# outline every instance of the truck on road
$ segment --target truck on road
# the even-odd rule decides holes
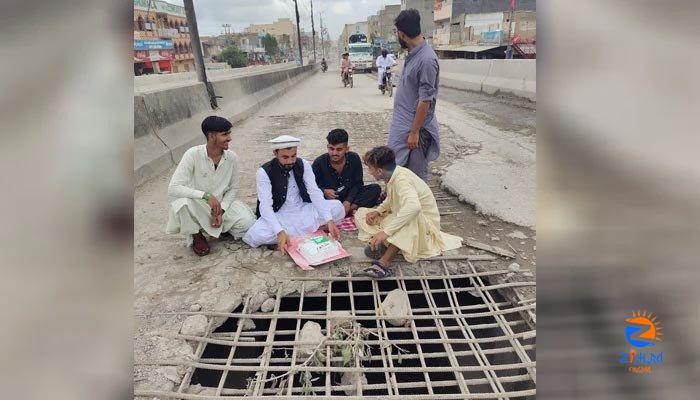
[[[374,61],[372,44],[368,43],[366,35],[357,32],[356,34],[350,35],[347,47],[350,59],[354,66],[355,70],[362,70],[369,72],[374,68]]]

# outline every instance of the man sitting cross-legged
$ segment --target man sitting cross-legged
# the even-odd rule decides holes
[[[257,220],[242,239],[252,247],[277,244],[279,252],[286,253],[286,247],[289,242],[289,237],[313,233],[325,225],[333,238],[339,239],[340,233],[335,223],[341,221],[345,215],[343,205],[337,200],[325,200],[321,191],[317,185],[310,162],[297,157],[297,149],[300,139],[284,135],[270,141],[275,157],[257,170],[256,179],[258,201]]]
[[[356,153],[349,151],[348,140],[348,133],[343,129],[333,129],[327,136],[328,145],[327,146],[328,152],[316,158],[312,166],[318,186],[324,193],[325,198],[337,200],[343,203],[346,215],[354,213],[360,207],[374,207],[380,203],[381,187],[376,184],[364,185],[362,163],[360,158]]]
[[[168,189],[170,199],[169,218],[166,230],[169,234],[180,233],[193,236],[192,248],[196,254],[202,256],[209,253],[210,248],[202,231],[213,237],[218,237],[223,233],[228,233],[239,239],[254,222],[255,218],[250,208],[241,201],[235,199],[239,180],[238,156],[229,147],[232,125],[227,119],[216,116],[209,116],[202,121],[201,128],[207,140],[205,145],[194,146],[185,152],[172,177]]]
[[[373,177],[386,181],[387,197],[376,209],[360,208],[355,215],[355,221],[359,230],[358,239],[369,243],[365,250],[365,254],[374,260],[371,266],[363,272],[367,275],[380,278],[394,274],[389,264],[400,251],[406,260],[410,262],[439,255],[441,252],[461,247],[461,238],[441,232],[439,211],[433,193],[425,182],[407,168],[396,166],[394,152],[386,146],[376,147],[365,154],[364,161]]]

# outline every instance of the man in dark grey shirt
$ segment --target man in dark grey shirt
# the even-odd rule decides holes
[[[440,145],[437,120],[435,116],[435,110],[439,81],[439,67],[437,55],[425,40],[420,30],[420,15],[416,9],[408,9],[400,12],[395,21],[396,32],[400,45],[408,50],[408,55],[405,60],[400,83],[396,91],[393,116],[389,131],[388,145],[395,152],[397,165],[405,166],[425,181],[428,177],[428,163],[438,158],[440,151]]]

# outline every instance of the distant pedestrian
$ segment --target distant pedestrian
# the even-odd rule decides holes
[[[505,51],[505,58],[508,59],[512,59],[513,57],[513,49],[509,44],[507,48]]]
[[[395,151],[397,165],[405,166],[425,181],[428,177],[428,163],[438,158],[440,151],[440,143],[435,109],[439,82],[439,66],[437,56],[421,34],[419,11],[412,9],[408,9],[400,12],[394,22],[398,40],[402,48],[409,50],[405,60],[400,82],[395,97],[393,117],[389,130],[388,146]]]

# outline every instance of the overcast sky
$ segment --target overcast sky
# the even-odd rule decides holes
[[[223,33],[222,24],[226,23],[230,24],[235,32],[239,32],[252,23],[270,23],[279,18],[287,17],[295,20],[293,0],[194,0],[195,10],[200,36],[209,36]],[[328,30],[332,40],[337,40],[342,30],[344,24],[366,20],[369,15],[376,14],[381,7],[390,4],[400,4],[400,0],[314,0],[315,28],[319,32],[319,13],[323,12],[323,23]],[[298,0],[301,29],[311,32],[310,9],[310,0]],[[183,0],[165,0],[174,4],[183,5]]]

